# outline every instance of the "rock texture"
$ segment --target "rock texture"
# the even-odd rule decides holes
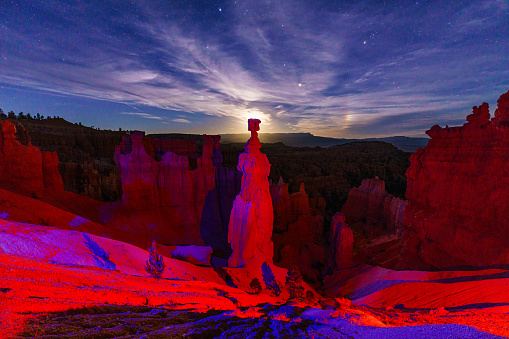
[[[433,126],[427,133],[431,138],[426,148],[420,149],[410,157],[411,164],[406,173],[408,184],[406,194],[408,202],[404,215],[403,230],[403,267],[449,267],[461,265],[488,265],[509,263],[509,228],[507,224],[509,217],[509,130],[509,92],[500,97],[494,118],[490,122],[488,104],[484,103],[479,107],[474,107],[472,114],[467,117],[468,122],[461,127],[445,127]]]
[[[385,182],[377,177],[374,179],[364,179],[359,188],[352,188],[349,193],[348,199],[342,209],[342,211],[348,224],[354,224],[359,222],[373,224],[383,224],[387,229],[391,231],[399,229],[403,220],[403,211],[406,205],[407,201],[396,197],[386,192],[385,187]]]
[[[42,152],[36,147],[32,145],[29,140],[26,146],[17,141],[15,137],[16,129],[15,125],[5,119],[0,125],[1,126],[0,137],[0,187],[25,195],[38,198],[43,198],[45,190],[57,193],[63,191],[63,182],[58,170],[58,156],[53,152]]]
[[[248,129],[251,133],[251,137],[245,146],[245,152],[240,154],[237,169],[243,173],[241,189],[234,202],[230,217],[228,237],[233,252],[228,261],[229,267],[243,267],[249,264],[260,265],[264,262],[272,264],[273,254],[273,244],[271,239],[273,228],[273,222],[274,218],[268,180],[270,169],[270,164],[265,154],[260,152],[261,145],[258,138],[260,119],[248,119]]]
[[[124,216],[135,217],[140,224],[136,225],[136,231],[148,233],[160,243],[168,245],[197,244],[204,244],[200,234],[200,222],[203,208],[208,192],[215,187],[215,174],[216,168],[212,162],[213,149],[219,140],[219,136],[204,136],[204,143],[202,157],[197,160],[196,170],[189,170],[189,157],[179,155],[171,151],[163,153],[159,162],[145,151],[145,144],[154,144],[144,140],[144,134],[140,132],[134,132],[129,136],[125,136],[121,144],[116,147],[114,158],[122,181],[122,207],[121,212]]]
[[[240,191],[241,186],[242,172],[234,168],[228,168],[222,167],[222,163],[223,159],[218,139],[214,147],[212,155],[212,164],[216,167],[215,178],[215,187],[208,192],[204,203],[200,226],[201,235],[205,243],[213,248],[216,256],[227,259],[231,254],[231,248],[228,239],[228,229],[231,211],[233,207],[233,203]]]
[[[353,231],[348,226],[345,221],[345,214],[337,212],[333,217],[331,225],[331,231],[329,241],[330,241],[330,245],[327,257],[327,265],[328,269],[334,271],[338,269],[346,268],[352,266],[353,262],[353,246],[354,242]]]
[[[323,235],[323,217],[320,215],[314,215],[310,206],[310,199],[306,193],[304,184],[302,183],[299,191],[289,195],[288,186],[280,177],[278,184],[270,186],[270,190],[274,214],[274,231],[272,239],[274,243],[274,263],[280,267],[289,268],[296,264],[308,282],[318,281],[321,273],[318,267],[323,267],[325,258],[325,251],[322,237]]]
[[[22,119],[10,121],[16,125],[16,137],[23,145],[27,145],[30,140],[33,145],[38,147],[43,151],[57,152],[59,158],[58,169],[63,180],[65,190],[87,196],[99,201],[115,201],[120,200],[121,194],[120,178],[117,172],[113,158],[115,146],[119,144],[126,132],[106,130],[100,130],[68,122],[61,118],[50,118],[42,120]]]

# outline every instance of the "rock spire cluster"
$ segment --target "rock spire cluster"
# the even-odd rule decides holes
[[[507,222],[509,218],[509,128],[509,91],[500,97],[495,115],[490,121],[489,108],[487,102],[473,109],[473,113],[467,117],[467,122],[461,127],[447,127],[433,126],[427,133],[431,138],[426,147],[420,149],[410,157],[411,164],[406,173],[407,179],[406,197],[408,202],[404,212],[402,248],[403,268],[430,267],[451,267],[465,265],[475,265],[480,266],[509,263],[509,228]]]

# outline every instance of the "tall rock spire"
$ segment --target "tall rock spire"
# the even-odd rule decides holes
[[[273,210],[269,187],[268,177],[270,170],[270,164],[265,154],[260,152],[261,145],[258,136],[260,120],[256,119],[248,119],[248,129],[251,133],[251,137],[245,146],[245,152],[240,154],[237,169],[243,173],[241,189],[234,202],[229,224],[228,239],[233,252],[228,261],[229,267],[242,267],[248,264],[261,264],[265,262],[272,264],[273,252],[273,244],[271,239],[273,227]]]

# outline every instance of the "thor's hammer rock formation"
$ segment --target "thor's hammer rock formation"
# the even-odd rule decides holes
[[[265,262],[272,264],[273,252],[273,244],[271,240],[273,228],[273,209],[269,186],[268,177],[270,170],[270,164],[265,154],[260,152],[261,145],[258,136],[260,120],[256,119],[248,119],[248,128],[252,136],[245,146],[245,152],[240,154],[237,168],[243,173],[241,189],[234,202],[229,224],[228,238],[233,252],[228,261],[229,267],[242,267],[248,264],[261,264]]]

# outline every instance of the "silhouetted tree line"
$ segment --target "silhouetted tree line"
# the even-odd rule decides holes
[[[44,115],[39,114],[41,113],[35,113],[37,114],[32,116],[30,113],[25,114],[22,111],[17,114],[16,114],[12,111],[10,111],[6,114],[0,107],[0,118],[5,118],[21,120],[23,119],[36,120],[43,120],[45,119]],[[50,119],[49,115],[46,119]]]

